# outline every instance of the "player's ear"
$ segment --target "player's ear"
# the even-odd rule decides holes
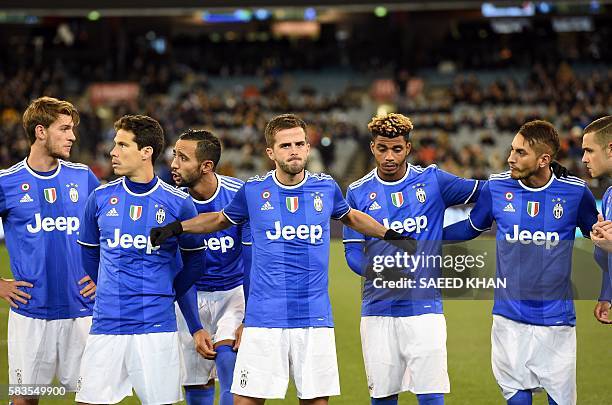
[[[612,158],[612,142],[610,142],[608,143],[607,152],[608,158]]]
[[[372,154],[374,154],[374,141],[371,141],[370,144],[370,149]]]
[[[552,163],[552,159],[550,154],[545,153],[541,155],[540,160],[541,158],[540,166],[543,167],[550,165]]]
[[[145,146],[139,151],[141,152],[141,156],[143,161],[148,159],[152,159],[153,152],[153,148],[150,146]]]
[[[407,154],[410,154],[411,150],[412,147],[411,142],[408,141],[406,142]]]
[[[36,139],[42,140],[41,141],[46,139],[46,131],[45,127],[41,124],[39,124],[35,126],[34,130]]]
[[[212,160],[204,160],[200,165],[200,170],[202,174],[203,174],[214,171],[214,164]]]
[[[266,152],[270,160],[274,161],[273,153],[273,149],[268,147],[267,149],[266,147]]]

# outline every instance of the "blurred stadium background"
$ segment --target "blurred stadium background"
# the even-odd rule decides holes
[[[321,1],[283,0],[224,1],[98,0],[87,4],[77,0],[66,0],[52,4],[38,0],[0,0],[0,168],[6,168],[25,157],[29,146],[20,122],[22,112],[32,99],[44,95],[69,99],[81,112],[78,143],[72,159],[89,164],[101,179],[112,179],[109,157],[115,119],[126,113],[146,113],[163,123],[169,147],[156,172],[168,180],[172,146],[179,133],[189,128],[209,128],[222,138],[224,149],[219,172],[244,179],[272,167],[264,154],[263,127],[271,116],[284,112],[298,112],[310,124],[309,135],[313,150],[308,169],[332,174],[343,188],[373,168],[366,125],[374,114],[390,111],[405,113],[414,122],[412,164],[435,164],[462,177],[485,178],[491,173],[503,171],[510,141],[522,123],[538,117],[555,123],[563,139],[559,161],[587,180],[581,161],[581,129],[594,119],[612,112],[612,1],[391,1]],[[502,403],[490,372],[489,355],[490,302],[452,302],[446,304],[449,327],[449,364],[453,386],[449,404],[481,404]],[[368,403],[358,335],[359,282],[346,268],[340,244],[333,244],[332,295],[336,317],[343,395],[332,402],[351,404]],[[579,399],[582,404],[610,404],[608,392],[610,367],[610,331],[596,324],[591,315],[592,302],[579,302]],[[6,381],[6,305],[0,306],[0,384]],[[598,199],[610,182],[588,180]],[[5,251],[1,250],[3,277],[10,272]],[[592,265],[587,253],[577,267]],[[408,395],[401,403],[413,403]]]

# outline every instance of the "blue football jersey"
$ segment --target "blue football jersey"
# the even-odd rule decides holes
[[[423,168],[409,164],[405,175],[402,179],[392,182],[383,181],[379,178],[375,169],[359,180],[351,184],[347,192],[347,200],[350,206],[367,213],[387,228],[393,229],[405,236],[410,236],[419,241],[417,253],[421,255],[440,255],[443,231],[444,211],[449,206],[470,203],[478,197],[479,182],[458,177],[441,170],[434,165]],[[418,315],[429,313],[442,313],[442,303],[440,290],[433,288],[404,289],[394,292],[376,289],[368,278],[365,282],[362,300],[362,316],[393,316],[398,317]],[[374,255],[392,255],[393,252],[379,251],[378,246],[391,247],[385,244],[375,244],[376,239],[363,235],[348,227],[344,227],[344,243],[375,243],[367,252],[367,259],[370,264]],[[433,265],[428,267],[418,266],[412,274],[418,278],[429,278],[438,277],[441,269]]]
[[[27,305],[18,303],[19,309],[10,309],[27,317],[46,319],[63,319],[87,316],[92,314],[93,300],[80,296],[78,281],[87,275],[82,268],[80,251],[76,242],[80,226],[80,216],[85,206],[88,194],[100,184],[95,176],[87,166],[60,160],[57,169],[51,173],[43,175],[32,170],[24,160],[8,169],[0,171],[0,214],[2,218],[12,273],[17,280],[27,281],[33,284],[33,288],[21,288],[32,296]]]
[[[497,224],[496,243],[496,278],[506,281],[506,288],[495,289],[493,313],[523,323],[548,326],[559,325],[575,325],[575,313],[572,296],[571,278],[572,252],[576,226],[587,236],[592,226],[597,220],[597,210],[594,198],[584,181],[572,176],[558,179],[553,175],[547,184],[539,188],[531,188],[510,177],[510,171],[495,175],[491,175],[468,219],[472,227],[479,231],[489,228],[494,220]]]
[[[248,222],[238,226],[234,226],[218,232],[204,235],[207,248],[206,255],[206,271],[196,283],[196,288],[200,291],[226,291],[242,285],[244,277],[244,265],[242,255],[242,244],[251,245],[250,231]],[[217,178],[217,188],[214,194],[208,200],[202,201],[193,198],[198,213],[215,212],[221,211],[233,198],[236,193],[245,182],[232,177],[215,174]]]
[[[282,185],[276,178],[274,170],[266,175],[249,179],[223,211],[229,221],[235,224],[250,223],[253,246],[253,261],[250,273],[250,289],[245,322],[245,326],[276,328],[333,327],[333,320],[328,291],[328,275],[330,232],[330,218],[339,219],[351,211],[337,184],[329,175],[306,173],[304,180],[298,184],[291,186]]]
[[[157,178],[156,184],[148,192],[137,194],[128,189],[123,177],[99,187],[91,194],[83,215],[81,232],[77,241],[84,246],[100,246],[100,260],[91,334],[135,334],[176,331],[173,282],[178,269],[176,257],[179,246],[183,250],[204,250],[203,235],[183,234],[176,238],[171,238],[160,246],[152,247],[149,235],[151,229],[179,220],[183,221],[198,215],[190,196]]]
[[[612,220],[612,186],[605,191],[602,201],[602,212],[605,220]],[[610,283],[612,286],[612,254],[608,254],[608,266],[607,270],[610,278]]]

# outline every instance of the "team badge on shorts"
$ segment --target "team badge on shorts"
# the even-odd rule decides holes
[[[162,224],[164,222],[165,218],[165,211],[162,209],[164,208],[159,208],[157,212],[156,213],[156,220],[158,224]]]
[[[22,370],[20,369],[16,369],[15,371],[17,382],[17,384],[22,384],[23,379],[22,378]]]
[[[247,384],[248,380],[248,371],[244,369],[242,369],[240,373],[240,384],[241,388],[245,388]]]
[[[314,203],[314,209],[318,212],[322,212],[323,208],[323,201],[320,194],[319,193],[315,193],[314,196],[313,205]]]

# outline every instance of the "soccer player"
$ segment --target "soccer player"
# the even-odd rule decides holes
[[[175,296],[182,300],[190,295],[185,293],[201,274],[204,264],[203,238],[187,235],[169,240],[161,246],[154,247],[147,236],[151,227],[194,217],[198,213],[189,195],[165,183],[155,176],[153,166],[164,145],[163,130],[157,121],[147,116],[127,115],[115,122],[114,148],[110,152],[114,173],[123,177],[99,187],[89,197],[82,219],[82,228],[77,242],[82,245],[85,270],[98,283],[92,325],[81,364],[77,402],[115,404],[132,393],[133,387],[143,404],[160,404],[177,402],[182,399],[180,347],[174,307]],[[190,330],[198,345],[203,332],[195,304],[195,289],[193,293],[193,308],[181,307],[190,323]],[[183,269],[177,266],[177,251],[180,246]]]
[[[49,97],[43,97],[33,101],[24,112],[23,125],[31,146],[27,158],[8,169],[0,171],[0,209],[11,267],[15,280],[0,279],[0,296],[10,304],[8,327],[8,349],[9,385],[51,384],[55,376],[68,392],[76,390],[80,362],[91,323],[95,285],[82,269],[80,253],[76,241],[79,230],[79,216],[91,191],[100,184],[87,166],[66,161],[76,138],[74,129],[79,123],[79,115],[75,107],[69,102]],[[37,398],[12,397],[14,405],[39,403]]]
[[[206,272],[196,283],[200,319],[205,330],[211,332],[215,350],[206,354],[216,357],[214,361],[205,359],[195,350],[192,338],[181,315],[177,312],[178,327],[187,371],[184,383],[187,403],[191,405],[212,405],[214,401],[214,378],[212,374],[215,363],[220,385],[220,405],[233,405],[233,396],[230,391],[236,358],[236,353],[233,347],[236,339],[235,334],[244,319],[245,303],[243,288],[245,265],[250,267],[251,258],[250,233],[246,224],[207,235]],[[181,134],[174,147],[174,158],[171,165],[173,179],[177,186],[182,186],[191,196],[199,213],[219,211],[229,203],[244,182],[234,178],[216,174],[215,171],[221,155],[221,145],[219,140],[213,133],[203,130],[190,130]]]
[[[393,230],[388,230],[369,216],[348,206],[336,182],[329,175],[308,173],[305,169],[310,147],[306,137],[306,123],[294,114],[282,114],[267,122],[265,130],[268,157],[275,163],[276,169],[261,177],[252,178],[240,188],[230,203],[220,212],[204,213],[189,221],[177,222],[151,230],[151,240],[154,245],[169,237],[183,233],[210,233],[249,221],[253,244],[253,263],[250,273],[250,284],[244,329],[236,363],[232,389],[236,404],[263,404],[267,398],[284,398],[290,376],[294,379],[301,404],[328,404],[328,396],[340,394],[332,315],[328,291],[328,274],[330,231],[330,218],[338,219],[362,233],[390,240],[406,239]]]
[[[572,250],[576,226],[586,235],[598,218],[594,198],[584,181],[572,176],[557,178],[550,169],[550,163],[560,148],[557,131],[549,122],[536,120],[524,124],[513,139],[508,160],[510,171],[500,174],[491,175],[468,219],[445,228],[445,240],[462,240],[474,238],[492,225],[493,220],[497,223],[496,245],[497,279],[506,281],[506,288],[495,289],[493,312],[492,341],[492,366],[494,375],[509,405],[532,404],[532,390],[542,388],[546,390],[551,404],[576,404],[576,319],[572,296],[571,277]]]
[[[605,193],[602,200],[602,207],[603,215],[598,216],[598,221],[593,227],[591,238],[596,245],[595,254],[596,259],[603,269],[602,280],[602,287],[599,299],[594,310],[594,314],[597,320],[605,324],[612,324],[610,317],[610,310],[612,298],[612,274],[610,270],[612,247],[612,203],[611,198],[612,186]],[[586,165],[591,176],[595,178],[604,178],[612,176],[612,116],[606,116],[594,121],[585,128],[582,142],[583,156],[582,160]]]
[[[377,292],[372,278],[367,276],[363,294],[361,328],[362,349],[372,404],[398,404],[398,393],[408,391],[415,393],[420,404],[444,404],[444,394],[450,391],[447,367],[446,342],[446,325],[443,313],[441,296],[438,290],[410,290],[390,295],[385,291]],[[376,168],[348,187],[347,200],[350,206],[368,213],[385,226],[421,241],[418,252],[428,255],[440,255],[443,230],[444,211],[448,206],[470,203],[477,199],[482,182],[460,178],[438,169],[434,164],[425,168],[408,164],[407,158],[411,150],[409,136],[414,124],[404,115],[394,113],[381,117],[374,117],[368,126],[372,139],[370,147],[376,161]],[[367,263],[372,263],[372,257],[381,253],[375,246],[364,250],[372,239],[345,226],[344,232],[345,254],[350,267],[359,275],[366,276]],[[420,277],[435,276],[440,269],[420,267],[412,273]]]

